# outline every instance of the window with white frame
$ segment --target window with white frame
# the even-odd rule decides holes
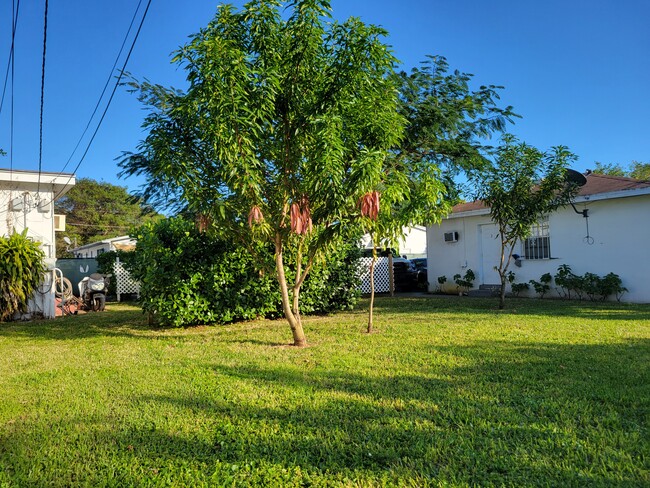
[[[550,245],[549,224],[548,217],[546,217],[531,226],[531,232],[528,238],[524,242],[524,248],[523,252],[525,259],[535,260],[540,259],[550,259],[551,255],[550,250]]]

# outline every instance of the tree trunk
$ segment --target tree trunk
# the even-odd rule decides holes
[[[289,294],[283,262],[282,245],[279,234],[276,238],[275,252],[276,268],[277,277],[280,287],[283,311],[292,331],[294,342],[294,346],[301,347],[307,346],[307,342],[300,319],[299,314],[294,314]],[[297,310],[298,304],[298,296],[294,296],[294,305]]]
[[[373,244],[373,257],[370,266],[370,271],[369,275],[370,283],[370,297],[369,312],[367,329],[367,333],[372,333],[373,329],[373,319],[374,299],[375,295],[374,276],[374,272],[377,256],[376,248]]]
[[[504,272],[500,277],[501,279],[501,287],[500,294],[499,309],[501,310],[505,308],[505,304],[506,284],[506,276]]]

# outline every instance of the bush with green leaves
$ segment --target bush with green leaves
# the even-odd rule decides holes
[[[14,233],[9,238],[0,237],[0,322],[10,320],[18,313],[26,313],[28,309],[28,303],[42,281],[46,268],[44,264],[45,256],[38,243],[27,238],[26,230],[21,233]]]
[[[447,277],[444,275],[437,277],[438,286],[437,288],[437,292],[442,292],[442,289],[444,285],[447,281]]]
[[[472,269],[468,268],[464,275],[456,274],[453,277],[455,283],[457,284],[459,291],[463,290],[466,292],[473,287],[473,282],[476,278],[474,273]]]
[[[604,302],[608,297],[613,296],[619,301],[624,293],[628,291],[627,288],[623,287],[621,278],[616,274],[611,272],[603,277],[593,273],[588,272],[581,276],[573,273],[571,267],[565,264],[558,267],[558,271],[555,276],[555,282],[558,287],[557,289],[560,296],[568,299],[572,299],[572,292],[574,298],[582,299],[586,297],[593,301],[599,300]]]
[[[511,287],[511,290],[515,297],[518,297],[520,294],[522,292],[529,289],[528,283],[516,283],[515,280],[516,279],[514,271],[509,271],[506,276],[507,280]]]
[[[543,298],[546,293],[550,290],[550,284],[552,280],[552,277],[550,273],[545,273],[540,277],[540,281],[533,280],[529,280],[529,282],[533,287],[538,295]]]
[[[257,252],[256,260],[248,248],[198,231],[193,223],[181,218],[172,218],[142,227],[136,235],[138,241],[131,269],[133,277],[141,281],[140,296],[142,308],[162,325],[182,326],[200,324],[224,323],[261,317],[278,317],[282,316],[281,301],[276,278],[273,271],[273,248],[267,247],[265,252]],[[302,313],[320,313],[353,308],[359,298],[357,264],[359,250],[354,245],[344,245],[324,259],[316,263],[310,275],[303,285],[301,307]],[[295,273],[294,269],[288,269],[286,274]]]

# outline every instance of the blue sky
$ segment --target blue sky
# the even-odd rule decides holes
[[[596,162],[628,164],[633,160],[650,162],[650,28],[650,3],[646,0],[547,0],[543,2],[504,0],[485,1],[455,0],[332,0],[335,19],[359,16],[366,22],[381,25],[390,32],[386,41],[407,70],[416,65],[429,54],[444,55],[454,69],[473,73],[476,86],[483,84],[504,85],[500,100],[524,117],[509,129],[521,139],[544,150],[559,144],[568,146],[580,158],[574,167],[582,172]],[[49,8],[43,140],[43,171],[59,172],[64,166],[83,130],[106,80],[138,0],[113,0],[109,2],[70,0],[64,2],[50,1]],[[127,69],[138,79],[184,88],[184,73],[170,63],[171,53],[211,19],[219,2],[204,0],[154,0]],[[40,85],[44,2],[22,0],[16,38],[13,168],[38,170]],[[134,96],[119,88],[98,134],[77,174],[134,188],[141,182],[133,179],[118,180],[115,158],[123,151],[133,150],[143,135],[140,125],[145,114]],[[0,2],[0,81],[4,81],[11,36],[11,0]],[[9,86],[0,118],[0,147],[9,152]],[[74,169],[81,155],[79,150],[67,170]],[[0,158],[0,167],[9,167],[9,156]],[[88,135],[80,147],[85,148]]]

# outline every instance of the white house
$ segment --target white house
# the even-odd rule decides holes
[[[137,240],[128,236],[120,236],[83,245],[70,250],[77,258],[93,258],[105,252],[121,250],[129,251],[134,249],[137,243]]]
[[[407,228],[403,228],[404,237],[399,242],[399,254],[407,256],[409,259],[426,257],[427,243],[427,234],[425,226],[414,226]],[[372,239],[368,233],[361,238],[361,248],[372,248]]]
[[[54,215],[53,199],[63,196],[75,183],[75,175],[66,174],[0,169],[0,235],[8,236],[15,232],[21,232],[26,228],[28,237],[39,243],[45,253],[47,269],[53,269],[56,260],[55,239],[55,229],[64,228],[64,217]],[[52,286],[53,274],[48,274],[46,281],[30,304],[30,312],[42,313],[46,318],[54,317],[55,311],[54,290]]]
[[[576,210],[569,205],[549,215],[534,226],[532,236],[523,243],[518,243],[515,253],[521,256],[520,267],[511,264],[510,269],[516,273],[516,282],[527,282],[532,279],[539,281],[541,275],[548,272],[555,276],[559,265],[568,264],[575,274],[593,273],[603,276],[611,272],[618,274],[629,291],[623,295],[622,301],[650,303],[650,252],[647,247],[650,240],[650,182],[612,176],[589,174],[575,201]],[[500,258],[500,241],[496,225],[491,220],[488,208],[478,201],[456,205],[451,214],[438,225],[427,228],[429,290],[436,289],[436,277],[445,275],[449,282],[454,274],[464,274],[469,267],[476,275],[475,286],[501,283],[495,268]],[[587,219],[582,214],[583,210],[587,210]]]

